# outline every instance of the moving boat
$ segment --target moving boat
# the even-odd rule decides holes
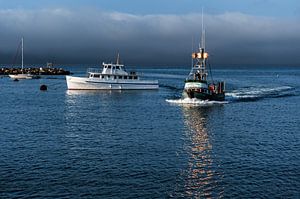
[[[69,90],[113,90],[148,89],[159,89],[158,80],[142,80],[136,72],[127,72],[124,65],[119,63],[119,53],[115,64],[111,63],[102,63],[102,70],[93,68],[87,70],[87,77],[66,76],[67,86]]]
[[[9,74],[9,77],[13,79],[36,79],[41,78],[37,75],[35,75],[28,73],[23,73],[24,71],[24,39],[22,36],[21,43],[22,59],[22,70],[21,68],[22,73],[20,74]]]
[[[196,98],[201,100],[224,101],[225,99],[225,82],[217,82],[213,80],[211,74],[211,81],[208,81],[208,77],[207,62],[209,56],[205,49],[205,32],[203,28],[203,14],[202,16],[202,35],[201,44],[196,52],[192,53],[192,67],[190,72],[188,76],[185,81],[183,96],[190,98]]]

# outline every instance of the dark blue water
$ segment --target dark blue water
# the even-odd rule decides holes
[[[140,69],[146,77],[159,80],[161,87],[156,91],[103,91],[97,92],[77,91],[67,92],[65,78],[44,78],[37,80],[26,80],[15,82],[3,76],[0,81],[0,198],[79,198],[256,198],[300,198],[300,69],[221,69],[215,70],[213,78],[217,80],[226,80],[227,92],[227,99],[225,104],[212,104],[199,102],[187,103],[180,99],[184,80],[190,69],[162,67]],[[71,67],[77,76],[84,73],[85,67]],[[48,84],[48,91],[43,92],[38,89],[41,84]]]

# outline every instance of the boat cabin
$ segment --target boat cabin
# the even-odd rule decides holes
[[[97,78],[109,80],[114,79],[121,79],[128,80],[126,79],[133,80],[137,80],[138,78],[138,76],[136,75],[114,75],[110,74],[94,73],[89,73],[89,78]]]
[[[117,80],[115,79],[124,80],[138,80],[139,78],[136,72],[129,72],[129,74],[126,70],[125,72],[124,65],[120,64],[111,64],[113,63],[107,64],[103,63],[102,65],[103,65],[102,71],[101,71],[98,69],[89,69],[88,72],[88,77],[90,78],[94,78],[106,80]]]

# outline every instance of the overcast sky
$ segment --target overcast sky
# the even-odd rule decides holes
[[[196,47],[201,35],[201,11],[203,6],[205,11],[206,46],[211,55],[211,63],[218,65],[300,65],[300,1],[295,0],[168,0],[34,0],[0,0],[0,64],[12,64],[20,40],[23,35],[25,42],[25,63],[31,64],[36,63],[45,63],[50,60],[60,64],[75,63],[98,64],[104,61],[111,61],[115,59],[116,51],[120,52],[123,62],[128,65],[144,66],[174,65],[179,66],[190,65],[190,56],[192,49]]]

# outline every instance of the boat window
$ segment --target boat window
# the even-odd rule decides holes
[[[98,74],[94,74],[94,78],[99,78],[101,76]]]
[[[129,76],[129,79],[132,79],[132,76]]]
[[[137,79],[137,76],[134,76],[134,79]]]
[[[112,68],[110,67],[112,66],[108,66],[108,69]]]
[[[113,79],[116,79],[116,76],[113,76]]]
[[[124,76],[124,79],[127,79],[127,76]]]
[[[120,69],[120,67],[118,66],[116,66],[116,69]]]
[[[95,74],[90,74],[90,77],[93,77],[94,75]]]
[[[112,67],[113,71],[115,68],[116,67]]]
[[[118,76],[119,79],[122,79],[122,76]]]
[[[107,75],[107,78],[110,78],[110,75]]]

